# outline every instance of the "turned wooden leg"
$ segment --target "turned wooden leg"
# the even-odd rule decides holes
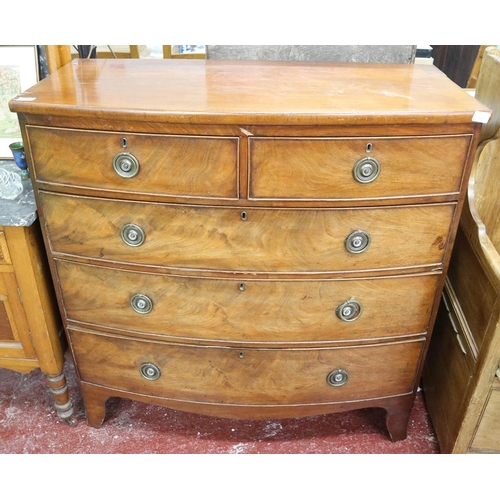
[[[398,401],[394,404],[390,404],[386,406],[387,413],[386,420],[386,425],[392,442],[406,439],[407,435],[407,429],[411,412],[413,405],[413,398],[409,400]]]
[[[87,424],[92,427],[99,428],[102,426],[106,413],[105,403],[110,396],[99,388],[82,383],[81,385],[82,395],[86,411],[87,420]]]
[[[55,401],[55,406],[58,416],[66,421],[69,425],[73,426],[76,425],[76,420],[73,415],[73,405],[69,395],[68,389],[64,372],[62,372],[55,376],[51,376],[47,375],[49,389]]]

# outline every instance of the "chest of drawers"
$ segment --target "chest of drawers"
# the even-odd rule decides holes
[[[387,428],[392,440],[404,439],[453,243],[481,119],[489,112],[433,67],[405,65],[371,65],[187,61],[139,61],[80,60],[66,66],[11,102],[21,122],[51,267],[68,338],[79,374],[89,425],[100,427],[105,419],[105,400],[118,396],[204,414],[246,419],[295,417],[375,406],[387,409]]]

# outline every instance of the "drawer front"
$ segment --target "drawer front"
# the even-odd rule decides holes
[[[259,272],[308,272],[355,271],[397,268],[409,266],[436,266],[442,261],[455,204],[366,209],[297,210],[293,209],[251,209],[187,206],[116,201],[41,193],[40,197],[43,213],[47,222],[52,247],[55,252],[97,259],[181,268]],[[363,253],[351,253],[346,250],[346,238],[361,229],[369,235],[370,243]],[[144,241],[135,247],[123,242],[122,233],[131,234],[135,242]]]
[[[470,141],[470,136],[415,138],[411,137],[393,138],[321,139],[279,138],[250,138],[250,171],[249,194],[251,198],[278,199],[354,199],[391,198],[449,193],[458,194],[461,184],[462,172]],[[354,178],[354,166],[365,158],[375,159],[375,164],[371,161],[359,163],[362,183]],[[370,181],[378,169],[378,176]],[[367,165],[368,171],[362,168]]]
[[[238,138],[227,137],[173,136],[120,133],[43,128],[27,126],[27,130],[37,181],[114,191],[166,195],[196,197],[237,198],[238,148]],[[133,155],[139,166],[137,175],[129,178],[120,176],[112,165],[116,155],[120,154],[116,161],[119,171],[122,160],[131,161],[124,153]],[[124,138],[127,145],[123,147]]]
[[[220,341],[283,342],[303,342],[374,338],[408,334],[420,334],[426,330],[438,275],[430,275],[390,278],[346,280],[298,281],[210,279],[131,272],[56,260],[66,312],[69,320],[153,334]],[[142,298],[145,302],[143,308],[138,308],[137,303]],[[350,308],[360,307],[359,315]],[[352,310],[352,318],[344,316]]]
[[[192,401],[226,404],[275,405],[342,402],[410,393],[414,388],[417,366],[423,345],[421,341],[359,347],[322,349],[243,349],[179,345],[126,339],[71,330],[71,340],[82,381],[148,395]],[[159,368],[160,376],[155,380],[146,379],[141,373],[141,366],[148,373],[146,364],[151,364]],[[339,383],[345,380],[344,373],[331,374],[337,370],[347,372],[347,383],[335,387],[327,382],[327,376],[341,375]],[[152,366],[149,374],[155,376],[155,370]]]

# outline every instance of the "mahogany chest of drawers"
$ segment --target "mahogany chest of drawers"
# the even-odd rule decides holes
[[[170,60],[76,60],[11,102],[22,126],[45,239],[66,330],[79,375],[89,424],[98,428],[105,419],[105,399],[118,396],[205,414],[249,419],[295,417],[375,406],[387,409],[387,428],[393,441],[404,438],[448,264],[480,124],[489,111],[431,66]]]

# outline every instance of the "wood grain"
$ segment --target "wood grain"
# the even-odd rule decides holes
[[[295,62],[187,60],[143,60],[77,59],[10,102],[11,111],[22,113],[67,116],[82,118],[119,119],[132,116],[135,121],[155,121],[179,123],[225,124],[312,125],[355,124],[471,123],[475,110],[489,111],[447,78],[435,66],[402,64],[398,65]]]
[[[454,204],[430,205],[391,208],[322,210],[252,209],[205,207],[113,201],[86,197],[64,196],[40,192],[41,205],[53,250],[58,253],[81,256],[104,261],[116,261],[178,268],[275,273],[338,272],[422,266],[440,267],[446,247],[449,230],[455,208]],[[371,244],[363,254],[351,254],[345,250],[345,240],[350,233],[357,230],[367,231],[371,237]],[[147,235],[143,245],[133,248],[123,242],[120,235],[121,228],[128,223],[138,224]],[[246,221],[241,219],[242,210],[246,213]]]
[[[431,195],[446,193],[459,193],[462,180],[463,165],[471,140],[471,136],[437,137],[430,138],[410,137],[398,138],[370,137],[351,139],[304,139],[250,138],[250,152],[249,167],[250,185],[249,198],[286,199],[354,199],[358,200],[378,198],[388,199],[397,197]],[[356,181],[353,175],[353,165],[364,158],[375,158],[380,165],[380,174],[374,181],[364,184]]]
[[[41,181],[119,191],[173,195],[229,198],[238,199],[238,138],[218,137],[149,135],[133,134],[127,132],[119,133],[28,127],[27,132],[37,179]],[[113,160],[116,155],[124,152],[133,155],[139,163],[139,172],[134,178],[123,178],[114,171]],[[127,140],[127,146],[123,147],[123,139]]]
[[[412,392],[416,368],[423,342],[417,341],[360,347],[328,349],[238,349],[169,344],[99,335],[71,330],[71,340],[82,380],[152,396],[159,396],[187,401],[197,401],[227,404],[286,405],[354,401],[373,397],[394,396]],[[326,380],[329,372],[341,367],[349,373],[349,381],[342,387],[331,387]],[[140,368],[143,363],[152,363],[160,368],[161,376],[155,381],[147,380],[140,375]],[[264,369],[266,376],[261,376]]]
[[[99,328],[109,326],[132,332],[154,333],[166,338],[182,338],[210,340],[219,344],[229,341],[275,343],[302,343],[364,340],[425,333],[430,314],[429,304],[432,300],[439,275],[429,275],[376,279],[301,281],[205,279],[139,273],[71,263],[57,260],[57,266],[67,318],[71,321],[84,322]],[[353,322],[341,321],[336,314],[336,307],[348,300],[357,300],[363,307],[361,316]],[[139,314],[130,307],[130,300],[137,292],[147,296],[153,301],[153,310],[147,314]]]
[[[113,395],[190,411],[237,418],[287,418],[375,406],[386,408],[388,430],[393,440],[404,439],[434,319],[464,198],[466,183],[479,130],[475,111],[490,112],[432,66],[303,62],[100,60],[77,60],[10,102],[11,109],[18,113],[35,182],[35,192],[60,303],[69,330],[90,425],[100,426],[106,414],[105,400]],[[128,150],[140,156],[141,169],[135,184],[111,178],[109,165],[117,140],[126,136]],[[352,162],[367,154],[367,140],[383,165],[380,178],[369,186],[352,185]],[[352,297],[362,300],[363,314],[354,323],[337,325],[334,306]],[[351,254],[345,250],[345,238],[356,229],[368,232],[372,241],[365,253]],[[143,292],[152,295],[153,311],[140,317],[130,312],[130,295]],[[131,222],[145,231],[145,242],[136,248],[124,244],[119,232]],[[347,385],[332,389],[325,378],[335,368],[347,369],[352,375]],[[144,362],[156,362],[163,372],[158,382],[146,381],[137,371]]]

